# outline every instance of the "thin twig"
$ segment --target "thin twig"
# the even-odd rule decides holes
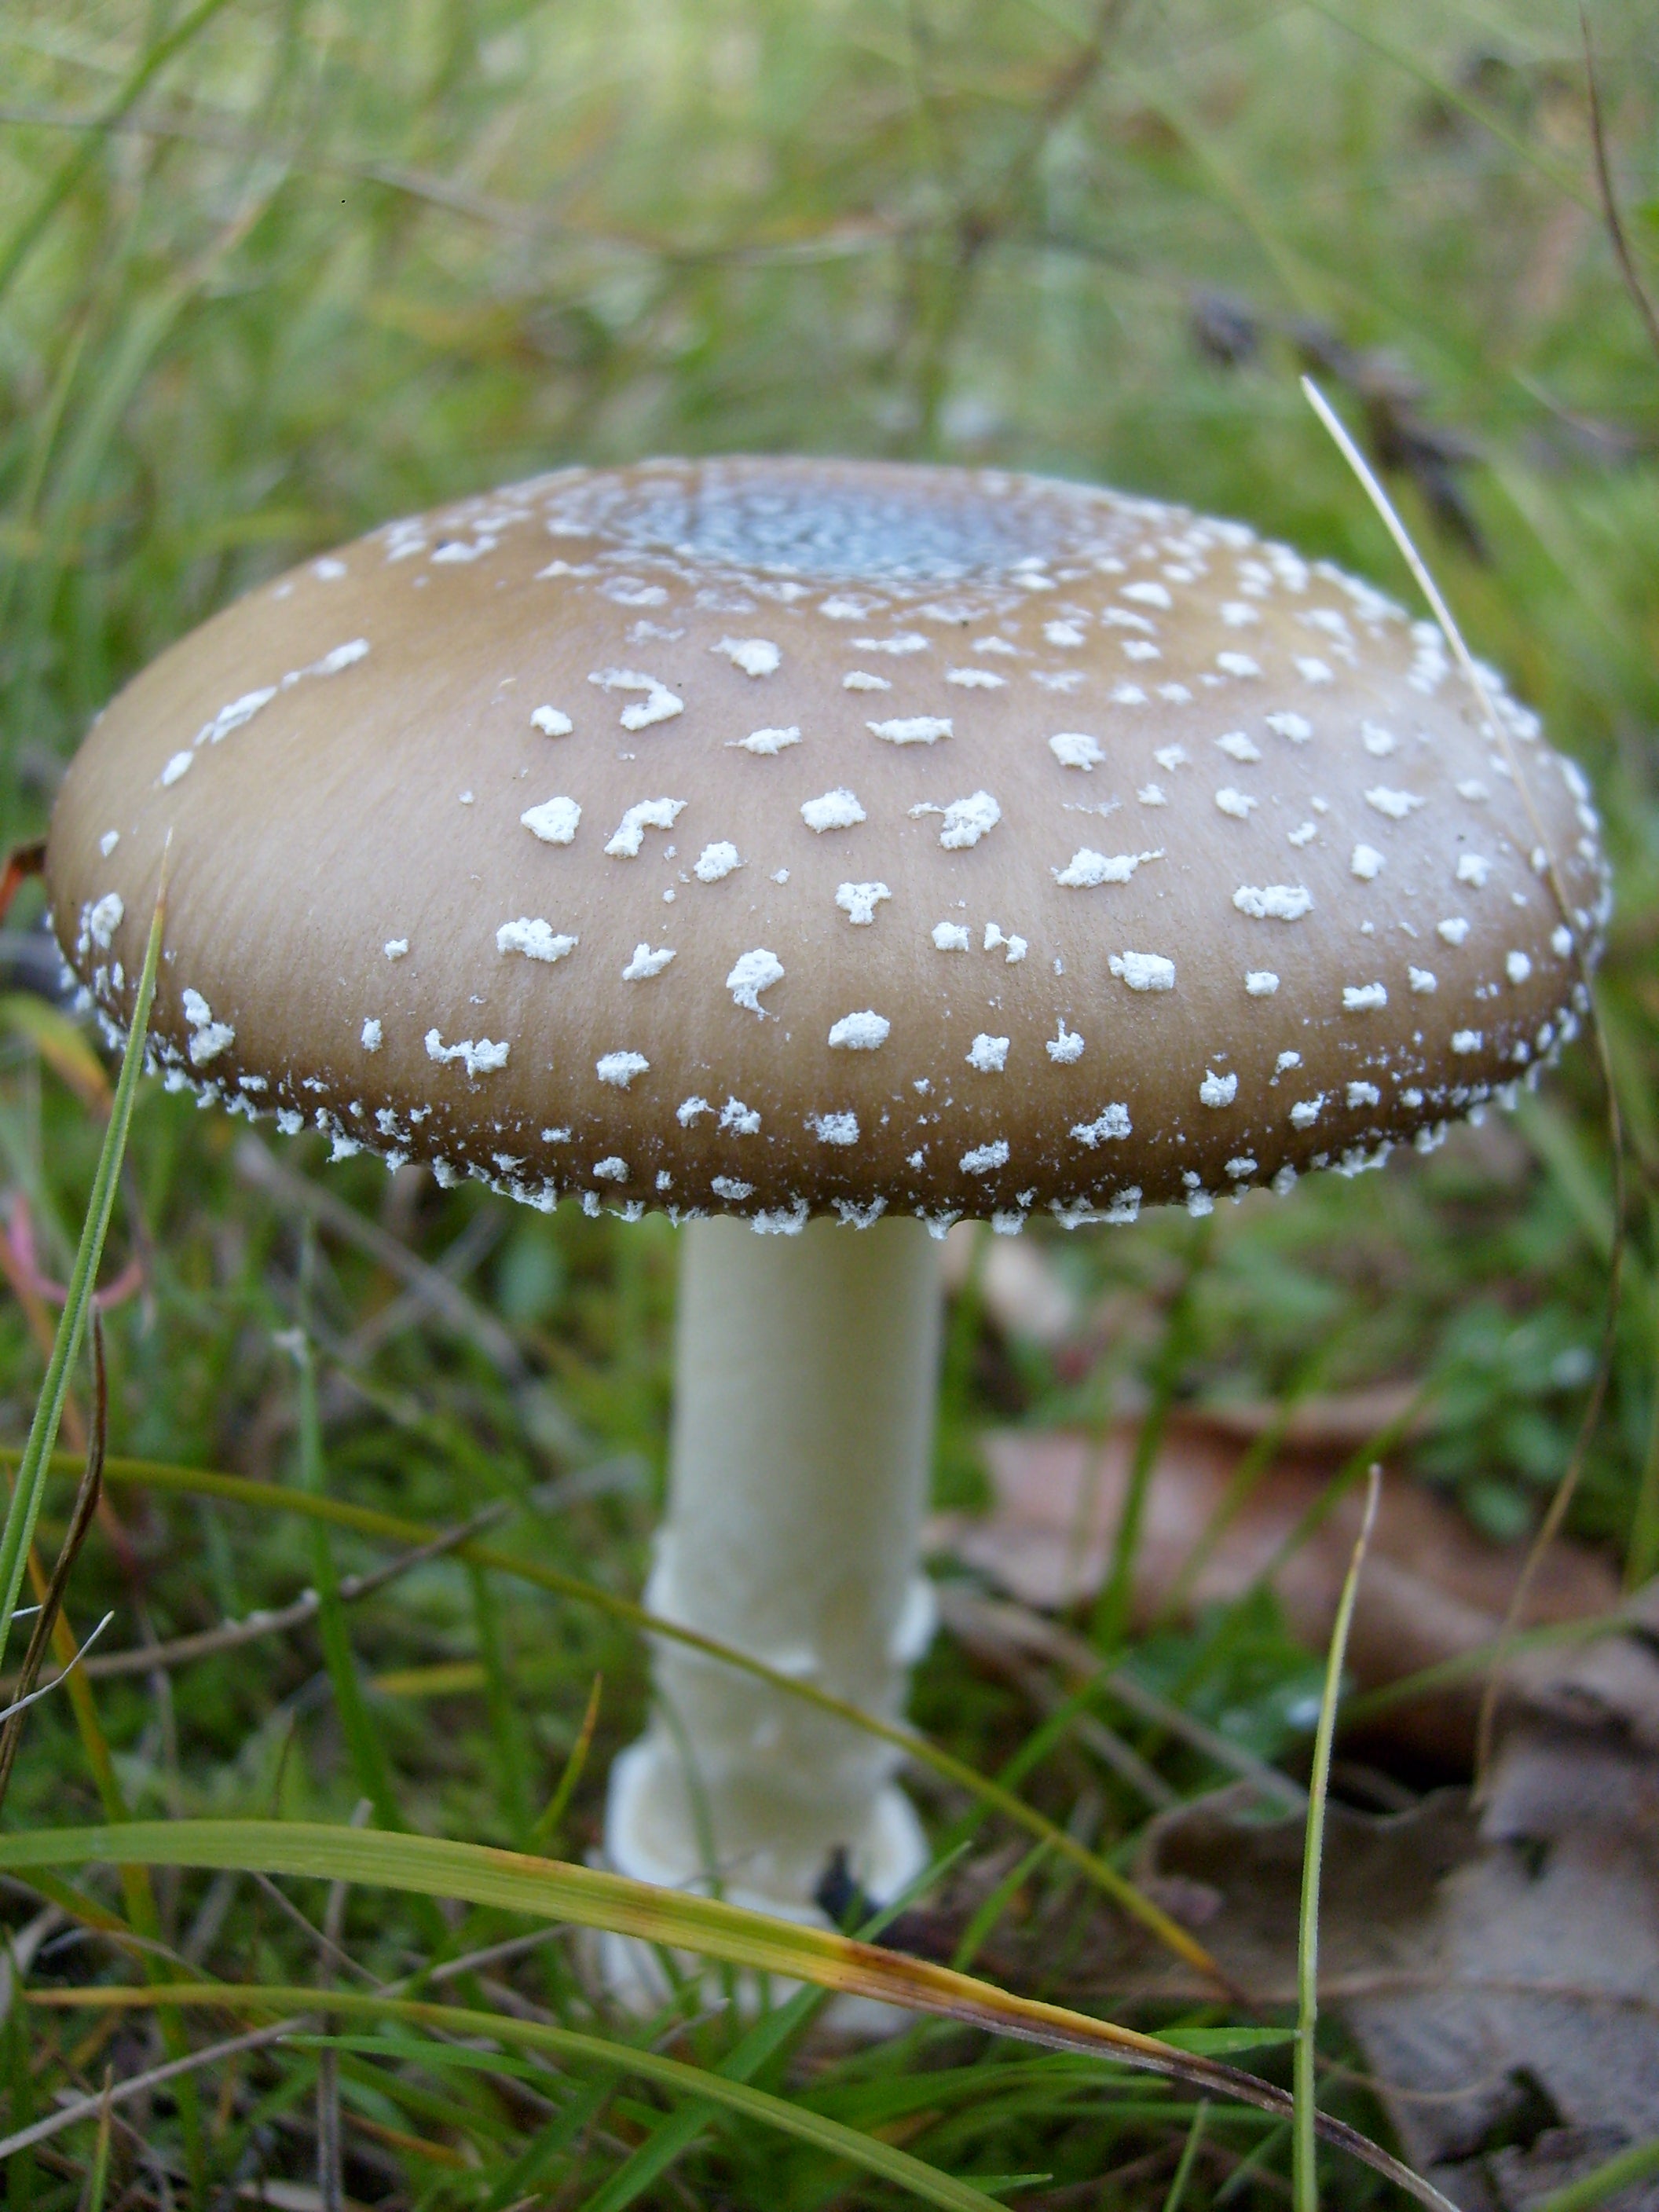
[[[949,1631],[965,1638],[998,1639],[1015,1649],[1038,1653],[1080,1679],[1098,1673],[1103,1689],[1120,1704],[1254,1784],[1266,1795],[1298,1812],[1306,1804],[1305,1794],[1297,1783],[1139,1681],[1124,1668],[1102,1669],[1099,1653],[1089,1644],[1039,1614],[1010,1601],[987,1600],[961,1583],[939,1584],[937,1593],[941,1619]]]
[[[1614,191],[1604,129],[1603,116],[1588,13],[1581,0],[1580,20],[1587,80],[1589,117],[1598,191],[1607,234],[1623,281],[1641,319],[1656,354],[1659,356],[1659,311],[1644,283],[1631,251]]]
[[[343,2149],[339,2089],[339,2058],[337,2051],[329,2047],[319,2052],[316,2092],[317,2170],[321,2212],[344,2212]],[[320,1934],[319,1974],[325,1982],[331,1957],[344,1955],[342,1940],[349,1885],[338,1879],[330,1885]],[[350,1822],[352,1828],[363,1828],[374,1810],[370,1799],[362,1796],[354,1808]],[[328,2036],[337,2033],[337,2021],[325,2014],[320,2032]]]
[[[421,1297],[432,1312],[473,1344],[510,1383],[521,1384],[529,1379],[529,1370],[520,1350],[505,1327],[439,1269],[335,1195],[278,1161],[258,1139],[249,1135],[237,1144],[233,1159],[240,1178],[304,1214],[320,1227],[353,1244]]]
[[[193,2073],[250,2050],[283,2039],[311,2025],[307,2015],[300,2014],[283,2021],[240,2035],[163,2063],[76,2101],[31,2125],[0,2139],[0,2159],[9,2158],[99,2114],[106,2106],[130,2101],[167,2081]]]
[[[1325,1812],[1342,1671],[1362,1567],[1376,1518],[1381,1493],[1382,1468],[1375,1462],[1369,1469],[1364,1515],[1336,1611],[1328,1650],[1310,1781],[1300,1905],[1297,1960],[1297,2024],[1294,2057],[1293,2182],[1296,2212],[1318,2212],[1315,2042],[1318,2006],[1319,1907]]]
[[[256,1611],[239,1620],[164,1643],[110,1653],[87,1663],[85,1670],[90,1679],[106,1679],[171,1668],[242,1647],[251,1642],[304,1625],[316,1616],[321,1601],[316,1590],[307,1589],[284,1608]],[[343,1602],[357,1601],[380,1589],[411,1570],[461,1546],[514,1510],[510,1501],[495,1501],[472,1517],[374,1571],[343,1578],[337,1593]],[[62,1674],[51,1677],[43,1687],[50,1688],[63,1679]]]

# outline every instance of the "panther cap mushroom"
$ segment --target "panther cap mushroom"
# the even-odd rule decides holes
[[[1356,1165],[1526,1072],[1574,1027],[1577,943],[1594,939],[1606,884],[1583,781],[1495,685],[1510,746],[1499,746],[1435,632],[1364,584],[1230,524],[1091,489],[989,473],[803,461],[731,460],[562,473],[390,527],[251,593],[162,656],[102,717],[67,776],[53,824],[49,873],[67,950],[103,1014],[125,1021],[166,831],[177,856],[155,1050],[173,1075],[237,1110],[492,1182],[519,1199],[738,1214],[786,1231],[817,1212],[990,1216],[1004,1230],[1042,1207],[1069,1222],[1223,1193],[1312,1165]],[[1510,757],[1519,757],[1573,906],[1560,915]]]
[[[165,836],[174,834],[167,945],[149,1050],[171,1084],[332,1144],[477,1176],[518,1200],[685,1218],[669,1503],[647,1596],[653,1610],[890,1722],[933,1618],[921,1561],[940,1312],[934,1233],[968,1213],[1008,1232],[1048,1208],[1066,1226],[1291,1181],[1303,1166],[1356,1170],[1540,1067],[1576,1027],[1608,893],[1587,787],[1493,679],[1497,731],[1440,642],[1371,587],[1230,524],[1097,489],[988,472],[750,459],[562,473],[389,527],[255,592],[172,649],[113,702],[70,769],[55,814],[47,871],[64,947],[112,1036],[128,1018]],[[665,1641],[651,1727],[612,1766],[605,1848],[623,1871],[805,1915],[835,1845],[872,1895],[892,1897],[927,1863],[890,1747],[763,1681]],[[614,1992],[655,2001],[649,1955],[617,1941],[604,1961]]]

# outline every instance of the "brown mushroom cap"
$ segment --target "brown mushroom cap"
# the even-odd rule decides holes
[[[176,645],[122,692],[71,764],[55,812],[47,868],[62,945],[110,1023],[128,1018],[165,836],[174,836],[167,951],[152,1048],[173,1080],[356,1146],[478,1174],[522,1198],[737,1212],[786,1227],[814,1212],[1087,1216],[1243,1188],[1308,1165],[1357,1165],[1536,1068],[1571,1031],[1607,888],[1583,779],[1540,741],[1535,717],[1498,694],[1501,744],[1437,635],[1364,584],[1229,524],[1106,491],[992,472],[748,459],[562,472],[388,527],[252,593]],[[1541,842],[1547,840],[1571,906],[1559,910]]]

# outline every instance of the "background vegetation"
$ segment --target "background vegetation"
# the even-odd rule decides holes
[[[111,691],[169,641],[255,580],[394,514],[554,465],[668,451],[805,450],[1006,464],[1110,482],[1237,516],[1408,593],[1386,539],[1296,388],[1311,362],[1378,456],[1469,633],[1595,780],[1620,886],[1600,998],[1631,1143],[1630,1244],[1611,1382],[1573,1518],[1642,1578],[1659,1563],[1659,372],[1608,246],[1591,157],[1579,21],[1555,0],[0,0],[0,819],[8,843],[40,834],[63,763]],[[112,1452],[295,1483],[449,1528],[498,1506],[490,1539],[631,1595],[640,1589],[662,1467],[676,1239],[667,1224],[519,1213],[489,1196],[283,1146],[283,1189],[246,1173],[246,1132],[150,1086],[139,1099],[107,1276],[136,1260],[138,1289],[107,1314]],[[1115,1326],[1062,1359],[996,1335],[969,1293],[957,1310],[940,1453],[943,1495],[973,1501],[978,1428],[1094,1419],[1158,1373],[1195,1399],[1427,1377],[1437,1413],[1415,1468],[1495,1538],[1531,1528],[1565,1468],[1598,1355],[1614,1221],[1605,1109],[1583,1049],[1516,1118],[1352,1183],[1322,1177],[1195,1226],[1177,1215],[1054,1242],[1053,1263]],[[314,1624],[37,1709],[5,1811],[8,1826],[233,1812],[344,1819],[366,1794],[429,1833],[587,1850],[610,1754],[638,1728],[646,1687],[640,1639],[596,1610],[438,1557],[349,1607],[348,1668],[363,1701],[356,1730]],[[127,2113],[105,2183],[93,2121],[9,2164],[13,2203],[222,2202],[258,2174],[311,2182],[319,2073],[337,2065],[352,2195],[390,2205],[865,2203],[886,2185],[727,2112],[662,2172],[601,2195],[670,2104],[590,2069],[507,2077],[283,2044]],[[862,2055],[772,2058],[771,2084],[960,2173],[1036,2205],[1160,2199],[1188,2136],[1191,2100],[933,2026]],[[386,1545],[213,1500],[123,1486],[76,1572],[76,1630],[115,1607],[111,1646],[176,1638],[386,1562]],[[380,1891],[158,1875],[152,1935],[204,1972],[272,1982],[315,1979],[319,1954],[293,1902],[383,1980],[524,1929],[483,1909],[452,1921]],[[65,1280],[102,1131],[96,1074],[6,1000],[0,1042],[0,1157],[15,1285],[26,1231],[44,1278]],[[1631,0],[1594,14],[1613,169],[1638,263],[1659,248],[1659,15]],[[23,2018],[6,1996],[11,2126],[166,2054],[146,2026]],[[1285,1718],[1310,1670],[1264,1612],[1249,1650],[1206,1672],[1202,1628],[1145,1656],[1158,1679],[1250,1711],[1265,1753],[1306,1756]],[[917,1720],[988,1772],[1029,1742],[1034,1714],[942,1639],[919,1682]],[[1145,1808],[1065,1743],[1024,1778],[1031,1802],[1127,1853]],[[0,1303],[0,1443],[21,1443],[41,1375],[51,1303],[31,1291]],[[561,1938],[468,1990],[592,2026],[574,1948]],[[1283,2148],[1231,2184],[1262,2126],[1234,2113],[1181,2182],[1192,2205],[1275,2197]],[[547,1808],[604,1674],[593,1755],[566,1804]],[[104,1974],[105,1954],[60,1931],[48,1954],[60,1979]],[[714,2064],[741,2030],[715,2016],[673,2046]],[[456,1296],[439,1301],[376,1235],[441,1269]],[[304,1463],[301,1410],[314,1369],[320,1455]],[[1185,1753],[1163,1764],[1183,1792],[1218,1778]],[[965,1800],[929,1796],[941,1832]],[[1345,2203],[1373,2186],[1333,2167]]]

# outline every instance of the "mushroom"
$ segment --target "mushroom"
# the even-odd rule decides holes
[[[940,1312],[936,1240],[963,1215],[1010,1234],[1043,1212],[1069,1228],[1290,1183],[1306,1168],[1354,1173],[1540,1069],[1575,1032],[1608,895],[1587,787],[1493,679],[1493,726],[1439,641],[1370,586],[1225,522],[1091,488],[985,471],[743,459],[562,472],[388,527],[250,593],[167,652],[110,707],[70,768],[54,817],[47,867],[60,944],[112,1039],[128,1019],[165,836],[173,835],[167,947],[149,1053],[167,1082],[242,1114],[490,1186],[543,1210],[565,1198],[631,1219],[656,1206],[685,1225],[670,1502],[648,1594],[654,1610],[890,1721],[933,1619],[919,1563]],[[866,1890],[888,1897],[924,1864],[925,1844],[885,1744],[689,1649],[664,1644],[655,1656],[658,1717],[612,1771],[607,1844],[617,1867],[664,1884],[718,1873],[729,1894],[804,1913],[829,1852],[844,1844]]]

